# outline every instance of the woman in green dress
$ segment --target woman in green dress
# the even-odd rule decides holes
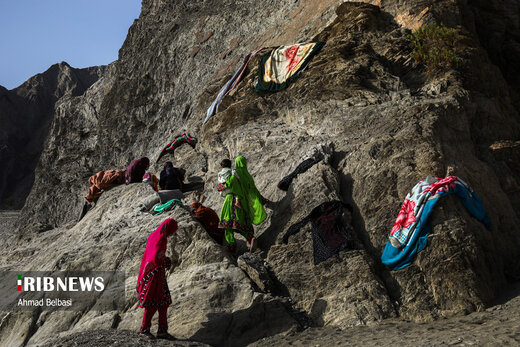
[[[223,184],[219,184],[219,191],[227,191],[221,213],[219,227],[225,229],[225,238],[231,252],[234,253],[236,249],[236,242],[234,238],[234,232],[238,232],[244,236],[249,243],[250,251],[254,251],[256,244],[256,240],[254,234],[253,225],[258,225],[266,219],[266,213],[262,204],[262,198],[256,187],[253,179],[247,169],[247,164],[246,159],[242,156],[238,156],[235,161],[235,171],[229,170],[229,175]]]

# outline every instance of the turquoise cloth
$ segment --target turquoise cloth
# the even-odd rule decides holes
[[[183,206],[182,202],[180,200],[176,199],[172,199],[167,202],[163,204],[159,205],[156,205],[150,213],[154,216],[162,214],[164,212],[171,211],[169,210],[174,210],[177,205]]]

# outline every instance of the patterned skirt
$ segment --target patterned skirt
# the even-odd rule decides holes
[[[236,206],[237,198],[235,194],[227,194],[221,211],[220,221],[218,227],[221,228],[229,228],[243,231],[247,233],[253,233],[254,231],[252,225],[243,209]]]
[[[172,302],[170,292],[167,284],[165,270],[164,266],[158,266],[141,279],[137,287],[139,303],[138,307],[159,306],[169,306]]]

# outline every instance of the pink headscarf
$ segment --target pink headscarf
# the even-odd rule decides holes
[[[167,237],[175,233],[178,227],[177,223],[174,219],[168,218],[162,222],[160,226],[148,237],[147,243],[140,267],[137,283],[140,283],[143,277],[147,275],[148,273],[164,263],[167,245]]]

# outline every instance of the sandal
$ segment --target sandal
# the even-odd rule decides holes
[[[155,339],[154,335],[148,330],[149,331],[143,331],[142,329],[139,333],[140,336],[143,336],[149,339]]]

